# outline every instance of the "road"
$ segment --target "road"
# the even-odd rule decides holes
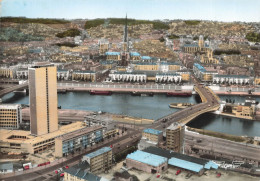
[[[235,142],[219,138],[217,138],[188,131],[185,131],[185,144],[192,146],[194,148],[205,149],[203,150],[213,151],[214,153],[223,154],[227,155],[231,157],[236,157],[245,158],[251,160],[255,160],[259,162],[260,162],[260,146],[257,146],[249,144]],[[201,142],[196,141],[201,139]]]
[[[119,149],[118,146],[113,147],[113,153],[117,153],[121,150],[123,150],[128,146],[135,142],[141,138],[141,132],[138,130],[128,129],[127,132],[122,135],[123,136],[108,139],[103,142],[93,146],[83,152],[77,153],[73,157],[69,156],[64,158],[64,161],[55,165],[51,166],[44,166],[35,168],[22,172],[18,172],[14,175],[10,175],[7,177],[1,175],[0,177],[2,181],[21,181],[26,180],[24,181],[29,181],[37,179],[44,180],[54,175],[54,171],[61,167],[68,165],[73,165],[77,163],[81,160],[82,156],[88,153],[92,152],[105,146],[116,145],[121,143],[122,146]]]

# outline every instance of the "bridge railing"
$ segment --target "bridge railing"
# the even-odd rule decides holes
[[[205,96],[203,94],[198,87],[194,86],[194,90],[199,94],[203,103],[207,102],[207,100]]]

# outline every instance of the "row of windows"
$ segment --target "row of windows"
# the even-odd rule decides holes
[[[50,139],[34,144],[33,145],[33,146],[37,146],[41,144],[48,143],[46,142],[54,141],[54,138]]]

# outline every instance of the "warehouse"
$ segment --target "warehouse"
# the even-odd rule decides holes
[[[126,164],[128,168],[136,168],[136,169],[144,171],[148,173],[156,173],[161,172],[165,170],[167,170],[167,158],[153,154],[148,153],[143,151],[138,150],[126,156]]]

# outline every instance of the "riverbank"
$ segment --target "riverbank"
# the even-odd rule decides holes
[[[114,114],[112,118],[114,118],[112,119],[118,122],[133,124],[151,124],[156,120],[149,119],[139,118],[127,116],[121,115],[116,115]]]
[[[228,134],[217,132],[212,131],[208,130],[193,128],[187,126],[187,129],[190,131],[196,132],[203,135],[207,135],[210,136],[224,139],[237,142],[246,143],[250,144],[259,145],[260,143],[259,141],[252,140],[254,139],[250,137],[238,136]]]

